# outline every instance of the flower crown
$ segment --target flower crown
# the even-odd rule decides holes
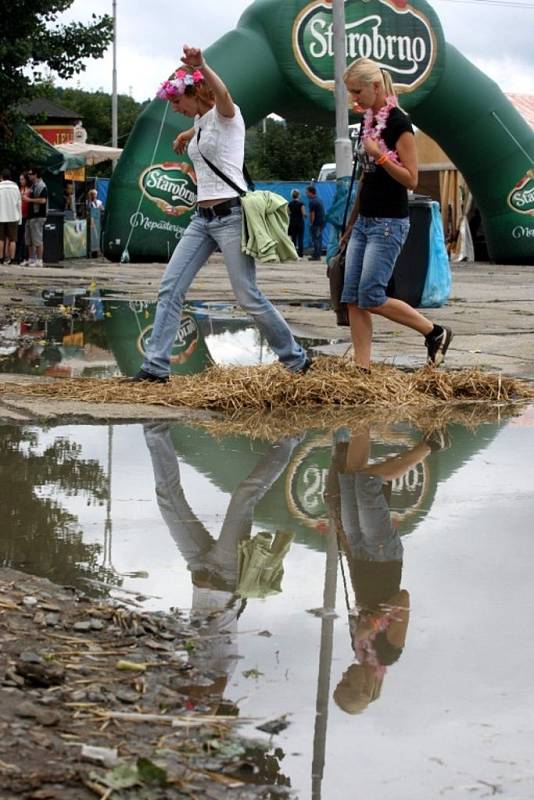
[[[166,80],[162,83],[157,91],[156,96],[161,99],[171,101],[177,97],[183,95],[187,87],[194,86],[204,80],[204,75],[198,68],[191,72],[184,68],[179,68],[170,79]]]

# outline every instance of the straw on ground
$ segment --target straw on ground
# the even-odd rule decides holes
[[[454,404],[498,402],[505,403],[534,398],[534,386],[526,382],[477,369],[454,371],[426,367],[413,371],[406,371],[384,364],[374,364],[370,375],[364,374],[346,360],[335,357],[318,357],[305,375],[295,375],[278,364],[252,367],[212,367],[201,373],[185,376],[174,376],[167,384],[151,383],[129,383],[120,378],[102,379],[59,379],[25,383],[0,382],[0,393],[52,397],[57,400],[74,400],[95,403],[135,403],[212,410],[232,414],[243,410],[312,409],[331,407],[370,407],[374,409],[419,409]]]

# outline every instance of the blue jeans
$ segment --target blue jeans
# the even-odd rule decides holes
[[[290,370],[299,371],[306,361],[306,352],[295,340],[285,320],[256,286],[255,260],[241,252],[241,207],[235,206],[230,215],[210,220],[195,214],[172,255],[161,281],[153,330],[147,348],[142,368],[156,376],[167,376],[170,371],[170,355],[180,323],[182,309],[186,293],[198,272],[218,246],[221,250],[235,296],[242,308],[253,318],[254,322],[282,363]]]
[[[323,233],[324,225],[311,225],[310,231],[313,249],[313,259],[320,259],[322,252],[322,245]]]
[[[179,463],[168,424],[149,423],[144,426],[145,439],[150,453],[154,474],[157,501],[162,515],[182,556],[193,573],[203,569],[215,572],[230,584],[237,584],[239,565],[239,543],[249,538],[254,520],[255,507],[285,470],[296,446],[300,441],[299,437],[284,438],[269,446],[251,471],[233,491],[220,532],[218,539],[214,539],[188,503],[181,484]]]
[[[341,301],[363,309],[377,307],[382,305],[387,301],[386,290],[398,256],[407,238],[410,225],[409,218],[380,218],[359,216],[352,231],[347,248],[345,267],[345,277]]]

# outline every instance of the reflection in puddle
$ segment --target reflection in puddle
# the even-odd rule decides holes
[[[469,430],[455,424],[428,438],[408,425],[352,424],[342,429],[315,431],[269,443],[238,436],[213,438],[203,431],[175,424],[1,428],[0,453],[3,523],[0,535],[0,563],[152,609],[185,608],[201,634],[201,646],[189,654],[191,673],[205,678],[185,687],[197,708],[255,718],[248,732],[259,735],[254,725],[280,719],[275,736],[282,771],[299,798],[353,797],[355,781],[364,795],[383,799],[482,796],[491,783],[507,796],[534,796],[530,757],[534,736],[523,706],[532,689],[528,660],[531,653],[533,518],[531,457],[534,440],[531,410],[519,419]]]
[[[50,291],[46,303],[57,309],[45,315],[37,314],[25,320],[9,323],[0,329],[0,373],[19,373],[53,377],[109,377],[135,374],[142,364],[146,346],[152,330],[156,305],[143,300],[124,300],[117,297],[102,297],[88,293],[68,296]],[[234,306],[222,303],[196,303],[186,307],[171,355],[171,370],[173,374],[189,374],[198,372],[213,364],[246,366],[272,363],[277,358],[253,323]],[[306,347],[323,344],[325,340],[296,338]]]

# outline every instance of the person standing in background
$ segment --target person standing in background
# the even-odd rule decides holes
[[[298,253],[299,257],[303,257],[304,226],[304,222],[306,214],[304,203],[300,199],[300,191],[296,188],[291,191],[292,198],[288,205],[289,221],[288,232]]]
[[[29,178],[26,172],[22,172],[19,177],[19,188],[21,199],[21,210],[22,216],[21,223],[18,228],[18,233],[15,259],[18,264],[23,266],[27,264],[27,249],[25,241],[25,233],[27,221],[29,213],[29,196],[31,188]]]
[[[88,195],[87,204],[88,208],[93,208],[97,209],[102,210],[104,209],[104,205],[102,201],[97,197],[97,189],[90,189]]]
[[[75,194],[74,183],[71,181],[66,181],[64,185],[64,208],[65,220],[76,220],[76,211]]]
[[[0,261],[4,260],[4,264],[10,264],[15,259],[15,255],[18,227],[21,221],[21,199],[20,192],[16,183],[11,180],[11,173],[9,169],[4,169],[1,174],[0,189]]]
[[[317,193],[315,186],[308,186],[306,192],[309,202],[309,211],[310,227],[313,250],[310,260],[321,260],[322,246],[323,232],[326,220],[325,208]]]
[[[28,172],[31,185],[28,221],[26,227],[26,243],[29,249],[29,264],[33,266],[43,266],[43,241],[44,227],[48,210],[48,191],[46,185],[42,179],[40,170],[36,168],[32,168]]]

